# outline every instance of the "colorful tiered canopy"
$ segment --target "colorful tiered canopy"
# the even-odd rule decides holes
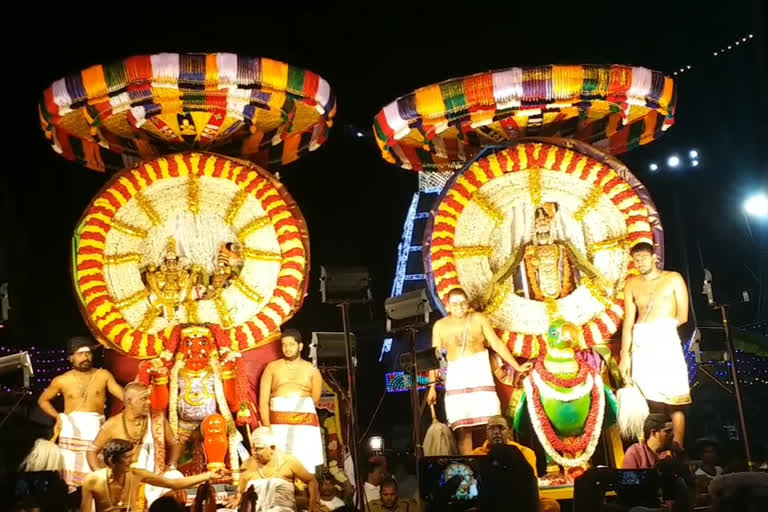
[[[605,152],[616,155],[656,139],[673,124],[677,93],[674,81],[660,72],[640,67],[584,65],[565,66],[550,65],[507,69],[458,78],[421,88],[390,103],[377,114],[374,121],[374,132],[384,159],[403,168],[418,171],[452,172],[460,169],[484,147],[506,143],[527,136],[546,136],[578,139],[593,145]]]
[[[54,150],[69,160],[81,162],[89,168],[100,171],[122,169],[139,161],[189,149],[209,151],[250,160],[270,170],[291,162],[324,143],[336,111],[336,103],[328,82],[315,73],[271,59],[225,53],[197,54],[162,53],[153,55],[135,56],[107,65],[96,65],[55,81],[44,93],[39,109],[42,127]]]

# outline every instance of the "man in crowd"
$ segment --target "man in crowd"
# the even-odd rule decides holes
[[[383,479],[380,485],[380,499],[371,501],[368,505],[369,512],[419,512],[419,508],[417,502],[411,498],[399,498],[397,481],[390,477]]]
[[[64,457],[64,478],[72,491],[81,485],[84,478],[91,470],[88,464],[86,454],[88,447],[96,437],[104,421],[104,416],[107,391],[118,399],[123,401],[123,391],[110,372],[93,366],[93,354],[94,344],[91,339],[84,337],[73,337],[68,340],[68,352],[72,369],[54,378],[38,399],[38,404],[43,412],[56,420],[56,424],[54,437],[58,437],[58,443]],[[64,399],[64,412],[60,414],[50,402],[58,395],[62,395]]]
[[[331,474],[327,472],[323,472],[318,478],[319,484],[319,502],[322,508],[323,512],[331,512],[339,510],[346,510],[346,503],[338,495],[337,489]]]
[[[322,436],[315,405],[319,401],[322,391],[322,379],[318,370],[309,362],[300,357],[303,344],[300,332],[294,329],[287,329],[282,333],[281,345],[283,357],[268,364],[265,368],[261,378],[259,407],[262,425],[270,428],[275,442],[278,449],[299,459],[304,467],[311,473],[315,473],[315,467],[324,463]]]
[[[660,461],[668,457],[667,451],[672,447],[673,435],[673,427],[670,418],[664,414],[652,413],[646,419],[644,425],[644,441],[636,443],[630,446],[625,453],[622,468],[627,469],[655,469]]]
[[[511,432],[506,418],[500,415],[489,417],[486,429],[487,435],[487,439],[483,445],[473,450],[472,455],[479,455],[486,456],[490,454],[492,446],[505,445],[513,446],[521,452],[527,462],[531,467],[534,476],[538,477],[537,471],[536,454],[532,449],[518,443],[511,439]],[[539,497],[541,512],[558,512],[560,509],[559,503],[553,499]]]
[[[382,482],[390,476],[387,467],[387,462],[385,458],[381,456],[376,456],[368,459],[368,466],[366,480],[364,483],[364,490],[365,504],[380,499],[380,486]]]
[[[450,291],[446,299],[448,316],[437,321],[433,329],[433,347],[446,352],[447,365],[445,407],[449,425],[456,433],[459,450],[462,455],[470,455],[473,449],[472,438],[473,430],[486,424],[489,417],[500,414],[501,408],[492,373],[487,345],[518,372],[528,371],[533,364],[528,362],[521,365],[516,361],[503,341],[496,335],[488,318],[482,313],[471,311],[466,293],[460,287]],[[435,372],[433,371],[427,399],[428,403],[435,404],[437,397],[434,383]]]

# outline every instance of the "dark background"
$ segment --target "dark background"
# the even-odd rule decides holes
[[[338,114],[327,144],[279,172],[306,217],[311,237],[312,277],[309,296],[292,323],[305,332],[341,329],[339,310],[319,303],[319,265],[367,265],[375,281],[373,307],[353,307],[351,318],[360,343],[360,414],[364,428],[383,392],[385,367],[377,362],[384,331],[383,302],[390,292],[404,216],[417,185],[416,175],[384,163],[369,132],[373,117],[382,106],[415,88],[453,77],[510,66],[549,64],[629,64],[672,72],[691,64],[691,69],[680,75],[676,124],[660,140],[620,157],[650,189],[665,223],[667,267],[688,276],[698,321],[717,320],[700,295],[702,261],[714,274],[717,299],[733,300],[746,288],[757,298],[762,278],[763,308],[759,312],[755,301],[732,308],[732,322],[741,324],[768,317],[766,248],[768,221],[750,221],[751,239],[740,205],[751,190],[766,189],[768,129],[765,122],[768,111],[763,1],[725,1],[703,8],[704,2],[677,2],[619,7],[615,4],[551,3],[540,5],[441,3],[433,8],[376,3],[368,9],[327,6],[324,10],[291,8],[275,14],[234,4],[206,5],[164,19],[149,11],[154,5],[103,4],[90,17],[63,4],[54,12],[42,7],[33,17],[8,17],[4,78],[13,93],[4,97],[3,165],[0,171],[0,282],[10,282],[11,318],[0,331],[1,346],[62,346],[67,337],[86,332],[77,310],[68,271],[71,233],[79,216],[108,176],[65,162],[48,147],[37,122],[37,101],[48,84],[69,72],[132,55],[165,52],[232,52],[273,58],[316,71],[329,81],[338,98]],[[407,395],[388,396],[374,429],[385,431],[409,419]],[[678,153],[686,162],[689,149],[699,151],[700,167],[670,170],[663,164],[669,154]],[[752,33],[755,37],[716,58],[712,53]],[[661,171],[651,174],[647,165],[657,161]]]

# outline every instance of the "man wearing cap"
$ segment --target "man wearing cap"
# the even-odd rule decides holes
[[[277,449],[275,440],[269,428],[261,427],[253,431],[251,438],[252,457],[243,463],[238,493],[230,500],[229,508],[237,509],[243,499],[255,498],[255,507],[248,510],[283,512],[295,512],[297,509],[295,497],[295,483],[297,479],[307,485],[309,492],[309,512],[321,512],[319,501],[319,486],[317,481],[297,458]],[[251,489],[254,494],[248,494]]]
[[[659,413],[651,413],[646,419],[644,425],[644,441],[636,443],[629,447],[624,456],[622,469],[654,469],[660,461],[667,457],[668,451],[672,446],[673,436],[673,427],[671,419],[667,415]]]
[[[91,339],[84,337],[73,337],[68,340],[69,359],[73,368],[65,373],[54,378],[37,400],[42,411],[56,420],[54,439],[58,435],[58,443],[63,455],[65,465],[64,478],[72,490],[82,485],[83,479],[91,470],[86,459],[86,453],[90,444],[96,437],[105,419],[104,415],[107,391],[119,400],[123,401],[123,391],[109,370],[93,368],[93,350],[95,346]],[[64,398],[64,412],[60,414],[50,402],[60,393]]]

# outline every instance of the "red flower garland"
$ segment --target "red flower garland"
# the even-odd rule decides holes
[[[584,433],[574,440],[566,442],[559,438],[542,406],[540,394],[536,386],[532,385],[533,396],[528,399],[534,400],[534,407],[542,428],[547,439],[555,450],[560,453],[567,453],[575,456],[586,449],[593,433],[596,427],[600,394],[604,392],[595,382],[591,394],[592,401],[589,414],[585,426]]]
[[[583,384],[586,380],[589,373],[589,367],[582,362],[577,360],[579,366],[579,370],[576,376],[571,378],[566,378],[560,377],[548,371],[541,360],[540,358],[534,365],[535,370],[542,378],[546,383],[562,387],[571,388]]]

